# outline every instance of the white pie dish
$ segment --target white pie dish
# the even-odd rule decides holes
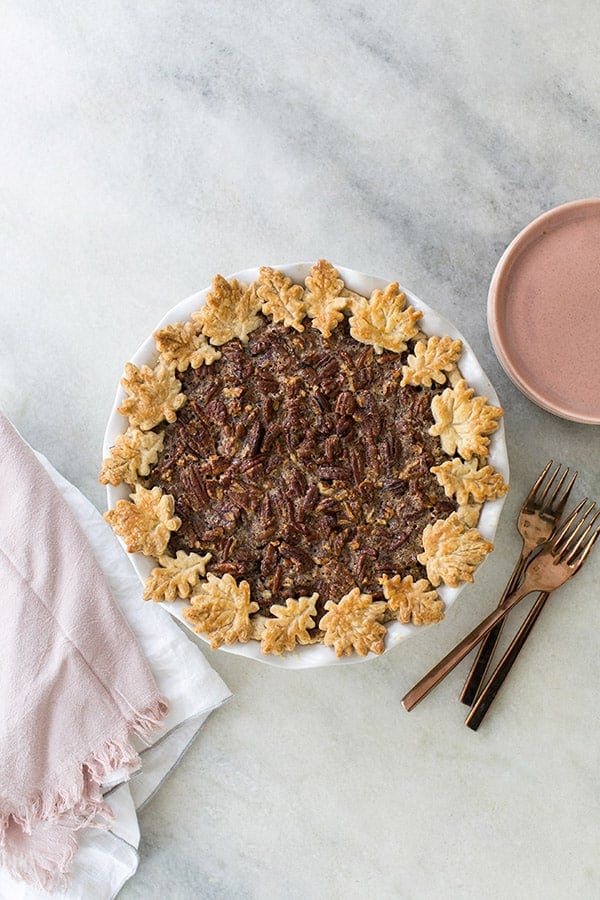
[[[496,394],[469,344],[456,328],[408,290],[402,287],[410,304],[424,313],[421,322],[422,330],[429,335],[448,335],[463,342],[463,351],[459,364],[462,374],[477,395],[484,395],[493,405],[499,405]],[[250,641],[245,644],[223,645],[220,649],[226,652],[255,659],[273,666],[285,668],[306,668],[354,663],[373,658],[374,654],[362,657],[355,654],[338,659],[332,648],[319,644],[299,646],[291,653],[280,656],[262,653],[258,642]],[[210,286],[173,306],[129,360],[137,366],[154,364],[158,355],[152,335],[158,329],[166,325],[184,321],[203,304]],[[383,289],[393,280],[368,275],[340,266],[336,266],[348,288],[367,297],[376,289]],[[118,435],[127,428],[127,419],[117,412],[126,397],[125,390],[119,385],[104,436],[103,456],[106,458]],[[503,421],[491,436],[489,462],[508,482],[509,472]],[[503,504],[504,498],[485,502],[477,528],[488,541],[493,541]],[[385,653],[409,636],[424,629],[394,621],[387,624]],[[128,554],[141,582],[145,583],[156,562],[140,554]],[[314,262],[276,266],[295,282],[303,283]],[[128,498],[132,488],[122,484],[116,487],[107,485],[108,508],[113,508],[119,499]],[[184,601],[163,604],[169,612],[192,632],[192,628],[183,615],[183,610],[188,604]],[[448,608],[453,603],[464,585],[457,588],[440,587],[437,592]],[[258,279],[259,268],[243,270],[227,277],[248,283]],[[126,543],[119,537],[123,548]]]

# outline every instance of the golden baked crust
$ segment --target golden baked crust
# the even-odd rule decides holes
[[[322,259],[312,267],[310,274],[306,279],[306,291],[304,297],[304,305],[313,327],[317,328],[325,338],[329,337],[332,331],[344,317],[344,311],[350,309],[353,300],[358,296],[347,289],[337,270],[328,262]]]
[[[456,514],[463,524],[470,528],[475,528],[478,523],[483,505],[482,503],[472,503],[474,502],[460,505],[456,511]]]
[[[224,643],[229,645],[238,642],[246,643],[249,639],[250,625],[250,615],[258,610],[258,604],[250,600],[250,587],[246,581],[241,581],[238,585],[230,573],[219,577],[209,573],[206,580],[199,585],[190,600],[191,606],[183,610],[184,616],[192,625],[197,633],[207,635],[211,648],[216,649]]]
[[[315,628],[316,608],[316,601],[319,595],[315,593],[308,597],[302,596],[297,599],[287,598],[285,606],[274,604],[270,608],[273,618],[266,619],[261,644],[261,652],[268,653],[281,654],[287,651],[293,651],[297,644],[305,645],[312,642],[310,631]]]
[[[406,304],[406,296],[395,281],[367,298],[348,289],[338,271],[324,259],[313,266],[303,287],[273,268],[262,266],[257,281],[248,286],[216,275],[204,305],[187,322],[164,326],[154,336],[159,358],[155,367],[126,365],[122,383],[128,395],[118,411],[129,419],[128,429],[117,438],[99,476],[102,483],[135,485],[129,500],[121,500],[104,516],[132,553],[141,552],[158,560],[145,585],[144,599],[188,601],[184,616],[193,628],[208,639],[212,648],[253,639],[261,642],[262,653],[282,654],[316,641],[333,648],[337,656],[383,652],[387,620],[424,625],[443,619],[443,604],[434,588],[473,580],[473,572],[493,546],[475,529],[484,502],[504,495],[508,486],[486,461],[491,434],[497,429],[502,410],[475,396],[458,369],[462,343],[447,336],[426,336],[420,329],[421,312]],[[387,372],[383,396],[402,390],[400,416],[406,408],[406,392],[415,392],[421,400],[410,400],[410,415],[418,414],[422,432],[437,438],[449,459],[424,471],[432,471],[449,502],[434,483],[416,497],[430,510],[434,502],[457,510],[444,519],[432,511],[422,533],[422,554],[411,548],[410,573],[385,569],[367,589],[360,570],[367,557],[359,540],[348,547],[358,560],[355,586],[330,579],[328,596],[311,593],[312,582],[294,592],[280,578],[279,587],[252,594],[246,569],[227,571],[227,558],[215,559],[201,541],[170,537],[180,529],[169,475],[158,479],[163,487],[144,488],[169,453],[159,426],[178,420],[187,423],[182,457],[170,456],[186,468],[185,441],[190,441],[192,464],[217,474],[241,435],[227,433],[215,440],[216,451],[197,451],[206,437],[197,425],[194,395],[186,408],[186,385],[193,384],[193,371],[217,362],[215,380],[219,394],[207,414],[247,418],[247,431],[235,462],[242,476],[261,462],[254,443],[262,438],[253,407],[246,402],[244,384],[218,375],[233,349],[222,346],[232,342],[243,347],[259,326],[289,329],[289,345],[306,347],[307,323],[322,334],[311,362],[321,381],[303,383],[303,361],[299,377],[290,378],[290,397],[308,396],[338,423],[372,420],[377,434],[363,369],[368,366]],[[284,497],[290,489],[304,517],[313,505],[319,509],[338,504],[337,521],[351,525],[360,513],[366,529],[387,529],[395,513],[389,503],[358,505],[342,482],[348,477],[367,492],[386,480],[385,466],[371,475],[372,453],[393,452],[379,443],[341,460],[345,439],[334,431],[327,443],[318,480],[301,503],[298,482],[272,485],[262,503],[265,532],[270,531],[261,566],[276,545],[301,567],[303,550],[277,532],[277,512],[293,501]],[[366,346],[349,384],[330,405],[323,384],[336,377],[329,338],[345,318],[343,334]],[[421,445],[414,455],[401,456],[394,477],[407,486],[424,476]],[[243,480],[216,485],[216,491],[230,490],[233,503],[253,503]],[[268,406],[273,380],[270,361],[257,373],[261,404]],[[263,331],[244,352],[253,353],[265,342]],[[336,552],[331,545],[324,558],[314,555],[319,567]],[[278,434],[267,417],[266,439]],[[197,484],[188,496],[193,500],[203,486]],[[429,460],[441,459],[440,446],[430,455]],[[424,419],[422,400],[431,411]],[[199,476],[186,470],[187,479]],[[412,577],[420,571],[428,578]]]
[[[109,484],[116,486],[124,482],[130,485],[134,485],[140,476],[144,477],[149,474],[151,465],[155,464],[163,447],[164,440],[162,431],[157,433],[153,431],[143,432],[139,428],[132,426],[125,432],[117,436],[114,446],[110,450],[108,458],[104,460],[98,480],[103,484]]]
[[[174,557],[164,555],[159,558],[159,566],[153,569],[146,582],[143,596],[145,600],[151,599],[155,601],[173,601],[178,598],[183,599],[189,598],[200,579],[206,576],[206,566],[212,556],[209,552],[202,556],[196,553],[188,553],[180,549]]]
[[[176,369],[181,372],[186,371],[188,367],[197,368],[201,365],[209,365],[221,357],[221,353],[211,345],[196,323],[189,321],[165,326],[154,333],[154,340],[161,357],[167,365],[174,364]]]
[[[416,557],[425,566],[429,580],[435,588],[443,583],[451,587],[457,587],[460,582],[473,582],[473,572],[493,548],[493,544],[484,539],[478,531],[465,525],[456,513],[452,513],[448,519],[439,520],[425,528],[423,535],[424,552]]]
[[[261,267],[257,284],[257,294],[262,302],[262,312],[276,322],[281,322],[284,326],[292,328],[301,333],[304,329],[302,321],[307,315],[304,302],[304,290],[302,286],[293,283],[291,279],[279,271],[268,267]]]
[[[181,519],[174,515],[174,497],[163,493],[158,486],[148,490],[136,483],[134,494],[130,494],[130,500],[119,500],[114,509],[105,513],[104,518],[118,535],[123,538],[130,553],[141,553],[147,556],[160,557],[166,549],[172,531],[176,531],[180,527]]]
[[[357,586],[344,596],[338,602],[328,601],[325,605],[327,612],[320,620],[319,627],[324,633],[324,645],[333,647],[338,658],[356,651],[359,655],[364,656],[370,651],[377,654],[383,653],[386,628],[381,622],[386,612],[386,604],[382,601],[373,602],[371,594],[363,594]]]
[[[388,608],[393,611],[398,621],[404,624],[427,625],[440,621],[444,618],[444,603],[439,598],[436,592],[425,578],[416,581],[409,575],[403,578],[399,574],[390,578],[384,574],[381,579],[384,596],[388,602]]]
[[[460,506],[468,504],[471,496],[475,502],[480,504],[487,500],[493,500],[505,495],[508,488],[501,475],[494,470],[492,466],[488,465],[478,468],[478,459],[476,458],[464,462],[455,458],[431,469],[448,497],[455,497]]]
[[[160,360],[153,368],[143,364],[140,368],[131,363],[126,363],[124,376],[120,381],[129,396],[118,409],[119,414],[127,417],[131,426],[137,427],[144,431],[149,431],[165,420],[169,422],[175,422],[177,410],[185,403],[186,397],[181,391],[181,382],[174,376],[172,368]]]
[[[448,388],[433,398],[431,406],[436,424],[429,429],[431,435],[440,437],[442,447],[448,455],[453,455],[456,451],[467,461],[477,456],[483,459],[488,457],[489,435],[497,429],[504,410],[488,404],[487,398],[476,396],[465,380],[461,379],[454,388]]]
[[[235,338],[239,339],[243,344],[247,343],[249,334],[261,325],[263,320],[259,313],[262,304],[257,294],[255,283],[249,286],[241,284],[235,278],[228,282],[222,275],[216,275],[212,283],[212,290],[208,293],[205,306],[197,312],[192,314],[192,320],[200,325],[202,333],[207,336],[213,345],[219,346]]]
[[[387,286],[384,291],[378,290],[374,291],[369,301],[361,297],[354,302],[349,322],[351,335],[359,342],[372,345],[376,353],[381,354],[385,349],[399,354],[408,348],[408,341],[418,333],[419,329],[417,324],[423,313],[410,306],[406,307],[406,295],[400,291],[398,283],[394,282]]]
[[[446,336],[441,337],[433,336],[426,341],[420,340],[415,344],[414,353],[408,355],[407,362],[402,368],[403,377],[401,382],[402,386],[409,385],[431,387],[433,382],[440,384],[447,382],[447,374],[455,368],[462,351],[462,342]]]

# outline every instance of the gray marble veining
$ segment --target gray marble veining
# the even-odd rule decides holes
[[[599,558],[550,604],[483,728],[475,735],[463,727],[464,709],[456,702],[464,666],[409,716],[398,703],[405,690],[494,604],[519,546],[513,520],[527,486],[550,455],[580,469],[578,492],[600,498],[599,430],[556,419],[528,402],[505,376],[490,347],[485,318],[486,293],[497,258],[517,231],[539,213],[563,201],[597,194],[600,142],[599,60],[600,6],[587,0],[482,2],[257,2],[169,0],[90,3],[7,0],[0,15],[0,217],[0,405],[32,444],[104,510],[104,492],[97,480],[104,427],[124,363],[171,305],[208,284],[214,273],[325,256],[342,265],[398,280],[458,325],[473,346],[505,405],[512,482],[493,554],[438,628],[424,633],[379,660],[340,669],[288,673],[219,653],[210,659],[235,693],[234,701],[214,715],[173,776],[142,813],[141,868],[120,895],[124,898],[390,898],[594,898],[600,893],[598,790],[600,655],[597,650]]]

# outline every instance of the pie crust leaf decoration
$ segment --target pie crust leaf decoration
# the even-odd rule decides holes
[[[159,567],[154,568],[146,582],[143,596],[145,600],[152,599],[157,602],[164,600],[171,602],[178,598],[185,599],[189,598],[200,579],[206,576],[206,566],[212,555],[208,552],[203,556],[196,553],[187,553],[180,549],[174,558],[169,556],[160,556],[159,561]]]
[[[442,448],[448,455],[452,455],[457,451],[466,461],[476,456],[484,459],[488,457],[489,439],[488,435],[498,428],[500,417],[504,414],[501,408],[489,405],[486,397],[476,396],[465,380],[461,379],[454,388],[447,388],[439,395],[433,397],[431,407],[435,423],[428,431],[431,435],[440,437]]]
[[[324,633],[323,643],[334,648],[337,657],[351,655],[354,649],[360,656],[366,656],[370,650],[377,655],[384,651],[384,640],[386,628],[381,622],[386,610],[386,603],[382,601],[372,602],[372,594],[363,594],[357,586],[337,602],[330,600],[325,604],[326,613],[319,622],[319,627]]]
[[[508,490],[508,486],[504,481],[501,474],[496,472],[490,464],[478,469],[478,460],[474,459],[464,462],[457,458],[447,461],[442,464],[431,468],[431,472],[435,474],[439,484],[443,487],[447,497],[455,497],[458,504],[462,506],[469,504],[471,496],[476,503],[481,503],[504,496]]]
[[[360,299],[354,303],[352,316],[349,321],[351,335],[358,341],[372,345],[376,353],[381,354],[385,349],[401,354],[407,347],[407,341],[414,337],[419,331],[417,324],[423,313],[405,305],[406,297],[399,289],[398,283],[394,282],[387,286],[384,291],[377,290],[372,293],[370,300]]]
[[[251,627],[250,622],[250,615],[258,610],[258,604],[250,600],[250,587],[247,581],[236,582],[232,575],[228,573],[219,578],[210,572],[205,582],[200,583],[191,599],[191,606],[183,611],[184,616],[193,626],[195,631],[208,637],[212,649],[216,649],[223,644],[229,645],[238,642],[246,643],[249,639]]]
[[[172,532],[180,527],[181,521],[174,513],[174,497],[168,494],[164,494],[158,486],[149,490],[136,483],[134,494],[130,494],[131,500],[120,499],[114,508],[105,513],[104,517],[116,533],[124,539],[129,553],[141,553],[148,556],[160,557],[165,551]]]
[[[174,364],[177,371],[184,372],[190,366],[195,369],[202,365],[208,365],[220,358],[221,353],[212,346],[198,327],[194,322],[189,321],[184,323],[170,324],[154,333],[154,339],[158,350],[163,360],[168,364]]]
[[[293,284],[292,280],[281,272],[268,267],[261,267],[257,283],[256,292],[262,303],[262,312],[271,317],[274,323],[280,322],[286,327],[291,327],[300,333],[305,329],[301,321],[307,316],[303,300],[304,290],[301,285]]]
[[[266,620],[264,633],[261,644],[262,652],[266,653],[281,654],[285,652],[294,650],[296,644],[306,645],[313,642],[308,630],[315,627],[317,592],[309,596],[304,596],[294,599],[290,598],[286,600],[286,605],[272,605],[270,609],[274,617]]]
[[[479,520],[482,507],[482,503],[469,503],[459,506],[456,512],[460,520],[469,528],[475,528]]]
[[[257,294],[255,282],[248,286],[242,284],[235,279],[228,281],[221,275],[216,275],[212,283],[212,290],[207,294],[205,307],[192,314],[192,319],[197,323],[213,345],[220,346],[236,337],[244,344],[248,343],[248,335],[263,323],[264,319],[258,314],[261,306],[261,301]]]
[[[151,465],[156,464],[159,453],[163,450],[164,437],[162,432],[157,433],[153,431],[144,432],[135,427],[129,427],[127,431],[117,436],[114,446],[110,448],[109,458],[105,459],[98,480],[103,484],[109,484],[116,486],[124,482],[130,485],[134,485],[140,476],[144,477],[149,474]]]
[[[417,555],[417,560],[425,566],[429,580],[435,588],[442,583],[455,588],[460,582],[473,582],[473,572],[493,548],[493,544],[484,539],[476,529],[470,528],[462,522],[455,511],[447,519],[439,520],[425,527],[423,534],[424,552]]]
[[[177,410],[185,403],[186,397],[181,391],[181,382],[173,375],[173,369],[160,360],[154,368],[144,365],[139,368],[129,362],[125,366],[125,372],[121,382],[129,396],[117,410],[121,414],[128,417],[130,424],[144,431],[149,431],[163,421],[175,422]]]
[[[328,261],[322,259],[312,267],[309,275],[306,279],[306,291],[304,297],[304,303],[306,312],[311,319],[313,327],[317,328],[325,338],[329,338],[333,329],[344,319],[344,310],[349,309],[352,301],[359,296],[348,290],[338,272]]]
[[[447,379],[446,373],[451,371],[455,366],[462,352],[462,341],[454,340],[448,336],[432,336],[426,341],[420,340],[415,344],[414,353],[409,355],[406,363],[402,368],[402,386],[410,385],[432,387],[432,383],[443,384]]]
[[[404,624],[427,625],[440,621],[444,618],[444,603],[439,598],[437,593],[426,579],[420,579],[415,582],[410,574],[403,578],[399,575],[395,575],[391,578],[384,574],[380,580],[384,596],[388,602],[388,608],[394,612],[398,621]]]

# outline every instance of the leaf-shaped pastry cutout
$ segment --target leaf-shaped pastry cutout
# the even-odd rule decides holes
[[[250,587],[247,581],[241,581],[238,585],[231,574],[226,574],[219,578],[209,572],[207,581],[200,583],[191,599],[191,606],[183,610],[184,617],[193,625],[196,632],[207,635],[212,649],[216,649],[224,643],[228,645],[238,642],[248,642],[250,627],[250,615],[258,610],[258,604],[250,599]]]
[[[209,552],[203,556],[196,553],[189,553],[179,550],[175,557],[163,556],[159,557],[159,567],[154,568],[146,582],[143,598],[147,600],[152,599],[156,601],[173,601],[178,598],[187,599],[191,594],[193,589],[206,574],[206,565],[212,556]]]
[[[477,526],[480,516],[483,504],[479,503],[468,503],[466,504],[460,505],[456,511],[458,517],[464,525],[470,528],[474,528]]]
[[[452,513],[448,519],[438,520],[424,529],[422,540],[425,552],[417,555],[418,561],[426,567],[428,579],[435,588],[443,582],[448,586],[456,587],[460,582],[473,582],[473,572],[493,548],[493,544],[484,539],[477,530],[467,527],[460,519],[456,513]]]
[[[111,526],[117,535],[123,538],[130,553],[141,553],[148,556],[158,557],[164,553],[172,533],[180,527],[181,521],[174,513],[174,497],[163,493],[158,486],[148,490],[137,483],[134,493],[130,494],[130,500],[121,499],[116,504],[115,508],[105,513],[104,518]]]
[[[405,305],[406,295],[400,291],[398,283],[394,282],[386,287],[384,291],[377,290],[372,293],[370,300],[357,301],[353,306],[353,313],[349,321],[351,335],[358,341],[372,345],[376,353],[381,354],[385,349],[401,354],[407,347],[407,341],[414,337],[419,331],[417,324],[423,313]]]
[[[351,308],[351,303],[359,296],[346,288],[343,280],[336,269],[327,261],[322,259],[312,267],[309,275],[306,279],[306,291],[304,297],[304,303],[307,314],[311,318],[313,327],[317,328],[325,338],[329,338],[333,329],[344,319],[344,311]]]
[[[365,656],[370,651],[379,655],[383,652],[386,629],[381,622],[386,610],[386,603],[382,601],[373,602],[371,594],[362,594],[358,586],[341,598],[340,602],[328,601],[325,605],[326,613],[319,622],[319,627],[324,633],[324,645],[333,647],[337,656],[350,655],[355,650],[360,655]]]
[[[476,396],[465,380],[461,379],[454,388],[447,388],[439,395],[433,397],[431,407],[435,423],[428,431],[431,435],[440,437],[442,448],[448,455],[452,455],[457,451],[464,459],[469,460],[475,456],[487,458],[490,438],[486,436],[498,429],[499,420],[503,414],[502,409],[488,404],[487,398]]]
[[[443,487],[447,497],[455,497],[458,505],[467,505],[471,496],[478,503],[504,496],[508,490],[508,486],[504,481],[501,475],[495,471],[491,465],[485,465],[480,469],[476,458],[464,462],[460,459],[454,458],[431,468],[431,472],[435,474],[439,484]]]
[[[192,320],[196,322],[212,344],[219,346],[235,338],[246,344],[250,333],[261,325],[265,320],[258,314],[262,303],[256,292],[256,287],[254,283],[248,286],[241,284],[235,278],[228,282],[222,275],[216,275],[212,283],[212,290],[207,294],[206,305],[192,315]]]
[[[414,354],[409,354],[407,362],[402,369],[403,376],[401,386],[409,385],[431,387],[433,382],[437,384],[443,384],[447,379],[446,373],[453,369],[462,352],[462,342],[446,336],[441,337],[433,336],[426,341],[421,340],[416,343],[414,349]]]
[[[256,289],[258,297],[262,300],[262,310],[264,314],[270,316],[275,323],[281,322],[285,327],[290,327],[299,332],[303,331],[304,327],[301,323],[306,314],[303,298],[305,289],[300,285],[293,283],[291,279],[279,271],[268,267],[261,267]]]
[[[172,369],[160,360],[154,368],[144,365],[139,368],[129,361],[125,366],[125,372],[121,382],[129,396],[118,409],[119,413],[129,418],[130,425],[138,427],[144,431],[150,430],[163,421],[175,422],[177,410],[185,403],[186,397],[181,391],[181,383],[174,375]]]
[[[191,321],[166,326],[154,333],[154,338],[157,348],[163,359],[167,364],[174,363],[178,371],[183,372],[190,366],[195,369],[202,365],[209,365],[221,357],[221,353],[211,345],[197,325]]]
[[[163,449],[164,437],[162,432],[157,433],[153,431],[143,432],[139,428],[131,427],[117,437],[108,458],[104,460],[98,480],[103,484],[119,485],[123,482],[134,485],[140,476],[144,477],[149,474],[150,466],[157,462],[158,455]]]
[[[312,642],[309,630],[315,627],[317,592],[309,596],[302,596],[297,599],[288,598],[285,605],[272,605],[270,609],[274,617],[266,619],[264,633],[261,644],[261,649],[265,653],[281,654],[286,651],[292,651],[298,643],[304,645]]]
[[[388,602],[388,606],[395,614],[398,621],[404,624],[411,622],[415,625],[428,625],[444,619],[444,603],[439,598],[437,593],[426,579],[420,579],[415,582],[410,574],[403,578],[399,575],[395,575],[391,578],[384,574],[380,580],[384,596]]]

